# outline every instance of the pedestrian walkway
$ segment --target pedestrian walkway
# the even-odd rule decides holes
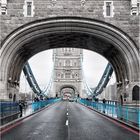
[[[0,105],[0,110],[1,108],[0,113],[1,125],[4,125],[12,121],[21,117],[25,117],[36,112],[37,111],[51,104],[61,100],[60,98],[52,98],[52,99],[37,101],[39,102],[31,102],[31,103],[26,105],[22,103],[22,105],[17,102],[1,102]]]
[[[107,115],[113,118],[115,118],[121,120],[122,120],[127,123],[134,126],[135,127],[140,127],[140,109],[137,107],[131,106],[133,107],[127,106],[123,106],[116,104],[112,104],[97,102],[93,102],[89,100],[83,99],[79,99],[78,102],[82,104],[97,110],[98,111]]]

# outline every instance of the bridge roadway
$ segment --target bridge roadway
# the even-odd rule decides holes
[[[88,109],[85,107],[77,103],[73,102],[68,102],[64,101],[55,104],[35,115],[24,120],[17,126],[6,132],[2,134],[1,140],[6,140],[139,140],[138,135],[120,126],[105,118],[93,111]]]

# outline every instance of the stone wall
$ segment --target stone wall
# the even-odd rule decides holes
[[[1,33],[0,40],[3,41],[5,37],[15,29],[26,23],[39,19],[51,17],[64,16],[73,16],[84,17],[94,19],[96,19],[110,23],[121,29],[131,37],[132,37],[134,41],[138,44],[139,30],[139,16],[137,15],[131,15],[131,1],[129,0],[112,0],[114,8],[113,13],[114,11],[114,17],[109,17],[111,18],[105,17],[103,16],[103,12],[104,0],[33,0],[34,2],[34,16],[32,17],[24,17],[23,12],[24,0],[8,0],[7,7],[7,14],[5,15],[1,15],[1,20],[0,24],[1,28]]]

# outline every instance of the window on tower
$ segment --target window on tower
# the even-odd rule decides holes
[[[60,73],[59,74],[58,72],[57,77],[60,77]]]
[[[66,56],[71,55],[72,55],[72,49],[70,48],[65,48],[64,53],[64,55],[68,55]]]
[[[72,78],[75,78],[74,74],[73,73]]]
[[[65,75],[61,74],[61,78],[64,78],[64,76]]]
[[[114,15],[113,9],[114,11],[113,1],[104,1],[104,6],[103,7],[104,11],[103,15],[105,16],[103,17],[113,17]]]
[[[31,16],[32,10],[32,2],[27,2],[27,16]]]
[[[70,60],[66,60],[65,63],[66,66],[70,66]]]
[[[111,16],[111,2],[107,2],[106,5],[106,16]]]
[[[34,9],[33,0],[25,0],[24,7],[23,6],[24,12],[24,16],[27,17],[33,17],[34,13]]]
[[[68,78],[66,79],[71,78],[70,76],[72,75],[69,73],[65,73],[65,78]]]

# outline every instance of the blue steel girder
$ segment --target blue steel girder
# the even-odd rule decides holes
[[[28,82],[34,93],[38,95],[42,95],[42,92],[34,76],[30,66],[28,62],[27,62],[24,67],[23,70],[25,76]]]
[[[97,86],[93,92],[93,98],[102,93],[103,90],[107,85],[109,81],[111,76],[112,76],[113,70],[112,65],[109,63],[108,63],[102,76]]]

